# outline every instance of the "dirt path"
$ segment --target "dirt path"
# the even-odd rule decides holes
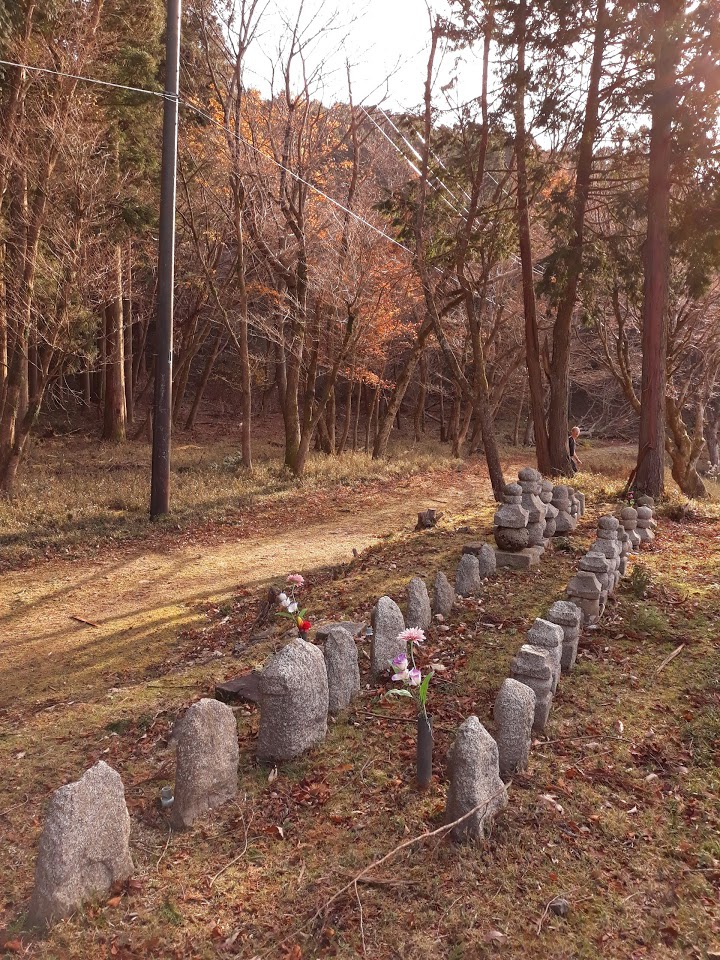
[[[489,494],[487,481],[479,471],[464,471],[449,481],[431,477],[413,478],[363,497],[350,490],[317,520],[312,519],[312,503],[306,504],[302,528],[294,535],[275,529],[251,538],[192,544],[161,552],[140,545],[94,562],[57,560],[26,570],[4,574],[0,588],[0,629],[4,637],[4,660],[0,673],[0,708],[14,702],[41,703],[52,697],[86,697],[121,680],[128,672],[161,661],[178,632],[205,620],[203,609],[209,602],[222,602],[241,584],[252,589],[294,570],[309,570],[350,560],[353,548],[360,551],[388,534],[411,529],[418,510],[433,506],[452,514]]]

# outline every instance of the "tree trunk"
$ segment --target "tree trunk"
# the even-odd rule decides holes
[[[672,12],[676,7],[675,0],[660,0],[653,40],[654,76],[650,103],[651,121],[648,192],[648,213],[643,306],[641,404],[637,467],[633,487],[636,493],[661,498],[664,488],[665,418],[667,347],[667,282],[669,254],[669,213],[672,142],[672,123],[677,104],[676,75],[679,47],[673,36]]]
[[[524,383],[514,424],[513,439],[513,444],[516,448],[519,444],[519,434],[522,415],[524,407],[526,388],[525,383]]]
[[[353,403],[354,381],[352,374],[348,380],[347,387],[345,413],[341,436],[337,451],[338,455],[342,455],[346,448],[349,435],[352,417]]]
[[[373,459],[380,459],[386,457],[389,438],[393,427],[393,423],[400,409],[404,397],[425,346],[426,341],[432,329],[432,322],[431,318],[427,318],[418,329],[415,341],[396,380],[394,389],[379,427],[375,441],[372,455]]]
[[[129,296],[123,298],[122,305],[124,336],[124,379],[126,414],[127,424],[132,425],[134,418],[133,368],[133,327],[132,302]]]
[[[420,380],[414,412],[414,433],[416,442],[420,441],[425,430],[425,407],[427,392],[427,357],[424,351],[421,351],[419,359],[420,375]]]
[[[714,407],[706,412],[707,419],[704,433],[707,447],[709,463],[711,468],[717,468],[720,464],[720,446],[718,437],[720,425],[720,417]]]
[[[527,0],[519,0],[516,17],[517,73],[515,96],[515,152],[517,172],[517,200],[516,213],[521,263],[525,329],[526,362],[530,392],[530,404],[534,426],[538,469],[545,474],[549,474],[551,469],[549,442],[545,420],[543,397],[543,386],[533,269],[533,264],[529,209],[529,190],[526,164],[527,142],[525,119],[525,101],[527,85],[526,60]]]
[[[353,427],[353,432],[352,449],[353,453],[357,452],[358,442],[360,417],[362,402],[362,398],[364,394],[364,386],[361,380],[358,384],[355,415]]]
[[[208,382],[217,357],[221,350],[225,342],[221,331],[218,330],[212,349],[206,360],[189,415],[185,424],[185,428],[188,432],[193,429],[196,417]]]
[[[366,425],[365,446],[365,452],[367,456],[370,453],[371,445],[371,439],[374,420],[378,409],[381,389],[381,382],[380,379],[373,394],[373,398],[370,407]]]
[[[577,297],[577,290],[583,262],[585,217],[592,173],[593,147],[598,128],[599,94],[607,22],[605,0],[598,0],[593,51],[583,129],[578,156],[573,205],[573,232],[565,267],[564,290],[558,306],[553,332],[553,348],[550,369],[550,398],[548,412],[549,446],[550,463],[553,473],[568,476],[573,474],[568,444],[572,319]]]
[[[104,416],[102,438],[106,440],[124,441],[126,437],[126,418],[124,372],[124,344],[122,294],[122,262],[120,246],[115,247],[115,278],[116,290],[114,298],[105,306],[105,334],[106,348]]]

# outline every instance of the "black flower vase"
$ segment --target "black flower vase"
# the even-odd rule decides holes
[[[421,790],[429,786],[432,775],[432,751],[433,747],[432,718],[421,712],[417,718],[417,738],[416,775],[417,785]]]

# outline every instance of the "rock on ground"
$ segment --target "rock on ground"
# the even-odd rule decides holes
[[[339,626],[329,631],[324,644],[324,655],[327,673],[329,713],[335,714],[347,708],[360,691],[360,676],[356,643],[348,631]]]
[[[372,621],[373,635],[371,645],[371,671],[376,677],[390,670],[390,662],[397,656],[407,652],[405,641],[398,641],[397,637],[405,628],[405,622],[401,611],[397,604],[389,597],[383,596],[377,602],[372,613]]]
[[[499,765],[497,744],[480,722],[477,716],[470,716],[460,726],[448,757],[448,776],[449,782],[445,815],[446,824],[455,821],[475,808],[480,808],[451,830],[452,838],[459,841],[478,841],[487,836],[494,817],[507,803],[507,791],[499,775]]]
[[[174,830],[188,829],[198,817],[233,798],[238,790],[239,751],[236,720],[231,708],[217,700],[204,698],[191,706],[173,730],[177,741],[177,754],[174,801],[171,812],[171,823]]]
[[[408,603],[406,623],[408,627],[416,627],[426,631],[430,626],[432,621],[432,613],[428,591],[424,580],[419,577],[413,577],[410,581],[408,587]]]
[[[307,641],[296,639],[286,646],[273,657],[262,671],[261,682],[260,724],[258,733],[257,752],[258,759],[284,761],[290,760],[323,741],[327,732],[327,718],[329,703],[328,678],[323,655],[319,648]]]
[[[130,820],[125,800],[123,783],[118,773],[103,761],[99,761],[77,781],[59,788],[51,796],[39,845],[35,874],[35,884],[29,909],[28,922],[31,927],[45,927],[59,919],[70,915],[89,899],[106,895],[114,884],[123,882],[132,875],[133,865],[129,850]]]

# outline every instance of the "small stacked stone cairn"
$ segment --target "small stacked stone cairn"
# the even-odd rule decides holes
[[[628,559],[631,551],[631,545],[629,536],[621,523],[617,532],[620,545],[619,572],[621,577],[626,575]]]
[[[573,668],[577,655],[581,623],[581,611],[575,604],[567,601],[557,601],[550,608],[546,615],[545,619],[552,623],[559,625],[563,631],[563,638],[561,664],[562,672],[569,672]]]
[[[598,553],[589,550],[581,559],[578,565],[579,572],[593,574],[599,583],[601,590],[598,617],[603,615],[609,594],[614,590],[614,577],[610,560]]]
[[[524,684],[533,690],[536,697],[532,729],[536,732],[540,733],[544,730],[549,714],[552,701],[553,667],[550,651],[524,643],[512,661],[510,674],[512,679]]]
[[[445,817],[446,823],[452,823],[471,811],[475,811],[451,830],[451,835],[457,842],[478,842],[487,836],[495,815],[507,805],[507,789],[500,778],[498,747],[495,741],[476,716],[470,716],[460,726],[448,756],[448,787]]]
[[[561,627],[542,618],[537,618],[528,632],[527,637],[527,644],[548,651],[553,670],[552,687],[553,696],[556,691],[560,679],[563,638],[563,631]]]
[[[619,521],[613,516],[607,515],[600,517],[598,522],[597,539],[590,548],[590,552],[605,556],[610,562],[610,568],[611,577],[607,591],[612,594],[619,583],[620,575],[621,544],[618,538]]]
[[[544,543],[547,547],[547,544],[555,534],[557,517],[559,512],[557,508],[552,504],[553,492],[553,486],[552,481],[543,478],[539,496],[546,508],[544,535]]]
[[[553,489],[552,505],[557,509],[558,513],[556,520],[556,525],[555,536],[564,536],[574,531],[577,525],[577,518],[572,515],[569,488],[565,485],[556,485]]]
[[[629,538],[631,552],[636,552],[639,550],[641,541],[637,529],[638,514],[636,509],[630,506],[627,506],[622,509],[620,517],[622,525]]]
[[[528,765],[536,698],[535,692],[527,685],[511,678],[506,678],[503,683],[495,701],[493,715],[495,724],[499,758],[499,769],[501,777],[507,778],[518,772],[526,770]]]
[[[570,515],[577,521],[579,518],[579,502],[574,488],[568,485],[568,497],[570,504]]]
[[[637,499],[639,504],[637,511],[637,533],[641,543],[646,543],[651,542],[655,539],[654,529],[656,525],[653,514],[654,501],[652,497],[647,496],[643,496]]]
[[[569,601],[576,605],[581,612],[583,627],[595,624],[600,616],[600,605],[602,594],[602,587],[595,574],[589,571],[579,570],[571,579],[566,590]]]
[[[540,551],[530,548],[528,526],[529,512],[522,507],[523,489],[519,484],[507,484],[503,492],[503,503],[494,516],[494,536],[498,546],[496,553],[496,563],[498,567],[508,566],[519,568],[527,568],[539,562]]]
[[[546,511],[546,507],[540,496],[542,492],[542,475],[532,467],[527,467],[520,470],[518,477],[520,486],[522,490],[522,506],[528,513],[528,544],[529,548],[538,547],[544,549],[544,538]]]

